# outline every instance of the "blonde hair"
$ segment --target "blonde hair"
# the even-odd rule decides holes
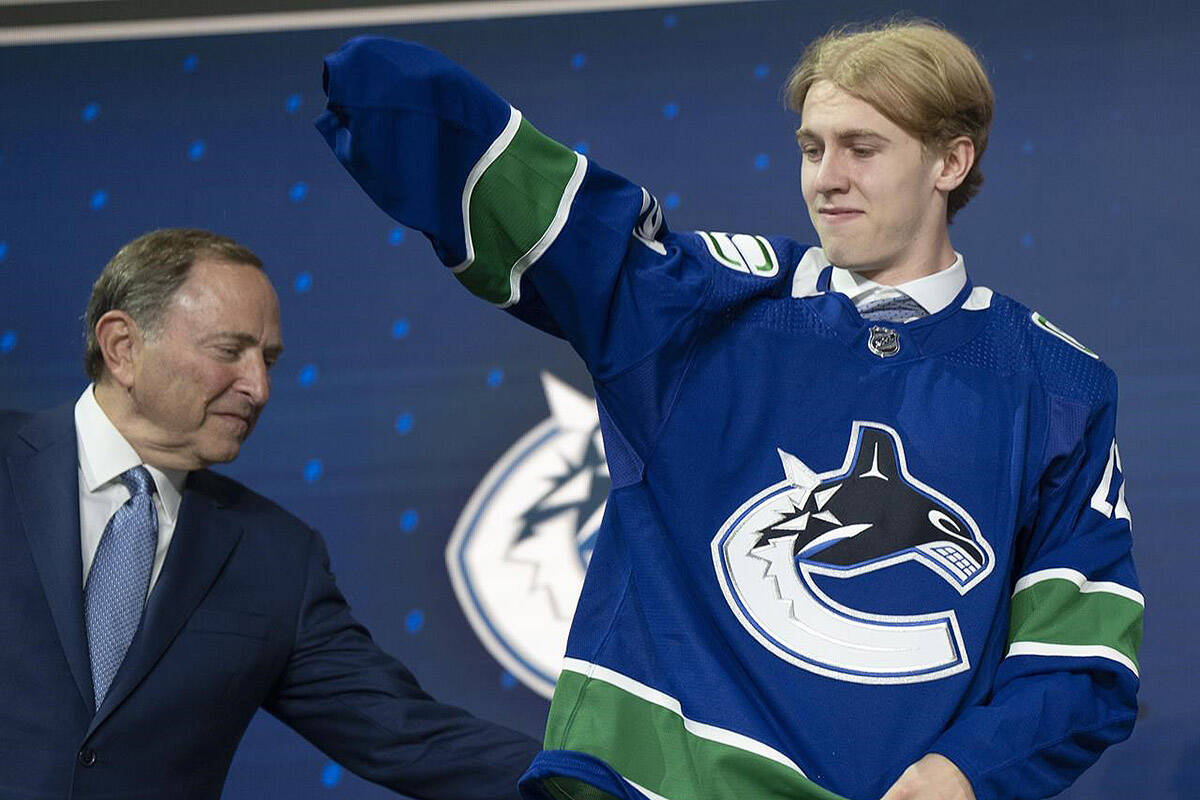
[[[801,114],[807,93],[814,83],[824,79],[876,108],[884,116],[922,141],[929,151],[943,148],[956,138],[966,135],[974,144],[975,160],[964,181],[948,196],[947,215],[948,220],[978,192],[984,178],[979,163],[986,148],[995,99],[986,74],[975,52],[960,38],[932,22],[921,20],[894,20],[862,27],[839,27],[808,45],[785,85],[787,107]]]

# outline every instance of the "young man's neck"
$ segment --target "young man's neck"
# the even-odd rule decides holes
[[[883,285],[896,286],[942,271],[955,263],[957,256],[949,240],[948,232],[943,230],[942,235],[936,238],[927,247],[916,247],[904,253],[892,263],[877,267],[869,267],[851,270],[857,274]]]

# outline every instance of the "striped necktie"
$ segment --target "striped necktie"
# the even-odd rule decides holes
[[[905,322],[929,315],[927,311],[918,303],[902,291],[888,287],[883,287],[863,293],[854,301],[862,318],[872,321],[895,322]]]
[[[140,623],[147,596],[158,536],[157,513],[153,501],[154,481],[144,466],[136,466],[120,476],[132,497],[113,514],[103,533],[85,585],[85,614],[96,708],[100,707],[121,664]]]

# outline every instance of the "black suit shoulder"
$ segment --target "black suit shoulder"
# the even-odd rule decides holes
[[[34,415],[29,412],[10,410],[0,410],[0,451],[9,453],[16,449],[28,449],[28,445],[16,434],[27,425]]]
[[[74,403],[67,403],[54,408],[33,412],[10,410],[0,410],[0,455],[21,455],[64,443],[67,439],[74,440]]]
[[[188,477],[187,489],[207,497],[217,505],[250,520],[258,519],[273,529],[307,537],[315,533],[310,526],[275,502],[234,479],[208,469],[192,471]]]

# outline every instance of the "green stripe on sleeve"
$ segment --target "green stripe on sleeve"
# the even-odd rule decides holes
[[[1013,596],[1010,622],[1009,645],[1020,644],[1022,653],[1037,654],[1038,645],[1047,645],[1045,655],[1072,655],[1070,648],[1081,648],[1077,655],[1095,655],[1094,648],[1107,648],[1127,659],[1137,671],[1137,654],[1141,644],[1144,607],[1134,599],[1106,591],[1082,591],[1076,583],[1068,579],[1052,578],[1035,583],[1020,590]]]
[[[508,305],[516,301],[516,286],[521,273],[547,249],[561,229],[577,186],[573,181],[580,158],[577,154],[542,134],[522,118],[513,140],[486,169],[472,189],[469,201],[469,244],[474,250],[474,260],[456,276],[474,294],[497,305]]]
[[[547,725],[546,748],[580,751],[601,758],[631,782],[669,800],[690,800],[701,797],[750,798],[757,800],[842,800],[838,796],[818,786],[796,769],[758,753],[709,738],[715,730],[717,735],[738,736],[684,719],[677,712],[599,679],[591,678],[566,669],[560,674]]]

